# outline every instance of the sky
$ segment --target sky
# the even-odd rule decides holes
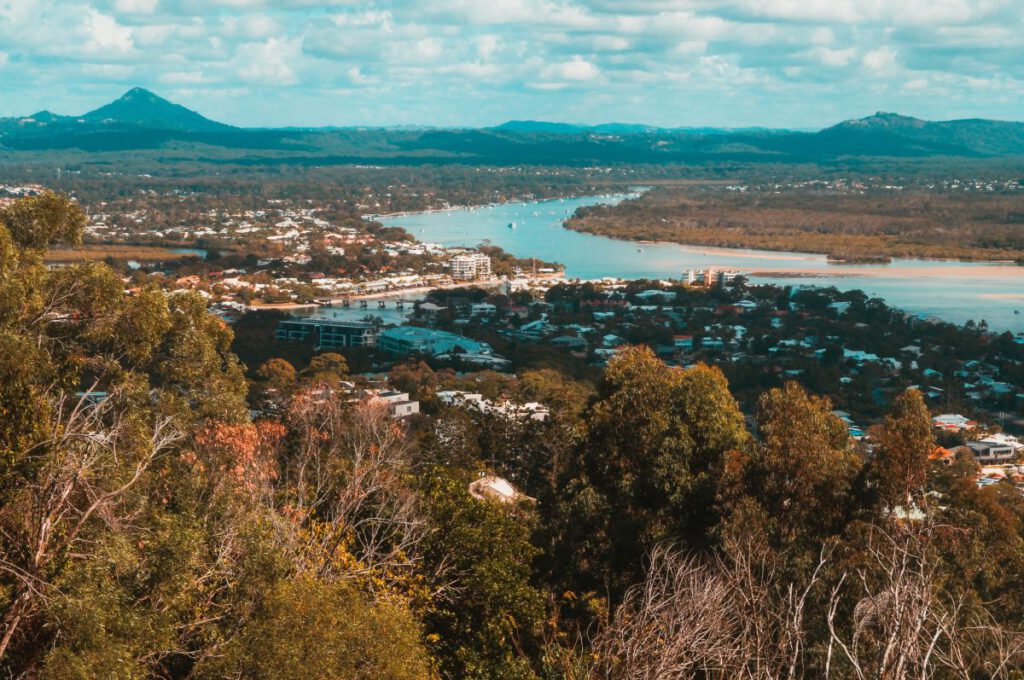
[[[1019,0],[395,0],[372,2],[353,0],[0,0],[0,116],[26,115],[42,109],[73,115],[93,109],[138,85],[220,121],[244,126],[398,125],[485,126],[516,118],[580,123],[631,122],[663,126],[774,127],[813,129],[883,110],[932,119],[975,117],[1024,120],[1024,3]]]

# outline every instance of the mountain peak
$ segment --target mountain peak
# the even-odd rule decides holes
[[[230,126],[208,119],[196,112],[169,101],[142,87],[134,87],[112,102],[84,115],[84,119],[95,122],[120,123],[155,129],[168,129],[207,132],[229,130]]]
[[[923,120],[895,113],[878,111],[873,115],[857,119],[851,119],[841,123],[835,127],[883,130],[889,130],[924,127],[927,123]]]

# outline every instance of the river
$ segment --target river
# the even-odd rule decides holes
[[[520,257],[532,257],[564,264],[567,278],[679,278],[684,270],[713,266],[740,270],[754,283],[833,286],[843,290],[860,289],[910,313],[957,323],[985,320],[995,330],[1024,331],[1024,267],[1006,263],[895,259],[890,264],[846,265],[829,264],[824,255],[784,252],[694,247],[668,243],[638,243],[567,230],[562,224],[578,207],[619,202],[631,195],[619,194],[499,205],[378,217],[384,225],[403,227],[419,240],[449,246],[474,246],[486,241]]]

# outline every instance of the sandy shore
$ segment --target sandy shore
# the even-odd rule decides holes
[[[1003,280],[1020,280],[1024,286],[1024,267],[1002,263],[965,263],[959,266],[939,265],[928,267],[914,267],[895,265],[830,265],[826,268],[768,268],[751,272],[751,276],[772,277],[790,276],[795,277],[830,277],[907,278],[974,279],[983,280],[997,277]]]

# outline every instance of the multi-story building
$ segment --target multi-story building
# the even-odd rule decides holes
[[[457,280],[474,280],[491,276],[491,261],[489,256],[481,253],[472,253],[454,256],[449,262],[451,277]]]
[[[357,347],[371,347],[375,345],[377,335],[373,324],[367,322],[314,318],[292,319],[281,321],[276,331],[276,338],[280,340],[296,340],[303,341],[313,337],[316,349],[335,349]]]
[[[386,352],[401,355],[420,353],[438,355],[460,351],[472,354],[491,354],[491,348],[488,344],[441,330],[412,326],[401,326],[384,330],[379,337],[379,347]]]
[[[714,268],[709,268],[702,270],[687,270],[683,272],[682,280],[686,285],[706,287],[722,286],[730,284],[740,275],[740,272],[735,270],[722,270]]]

